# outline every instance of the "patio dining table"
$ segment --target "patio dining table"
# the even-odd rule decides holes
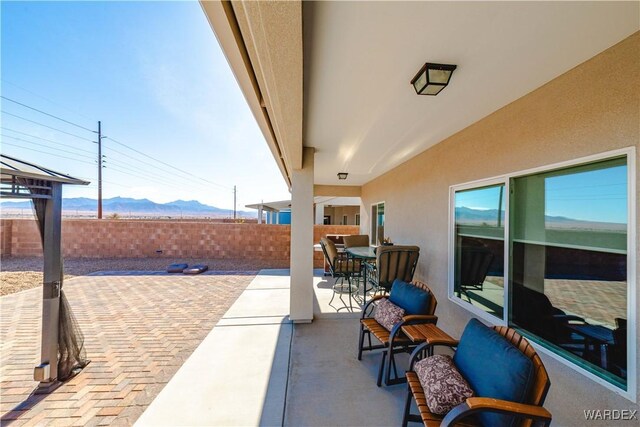
[[[361,260],[363,262],[376,260],[376,248],[368,246],[363,247],[354,247],[346,248],[345,251],[348,257]],[[363,308],[366,304],[366,284],[367,286],[366,271],[365,273],[364,281],[363,298]]]

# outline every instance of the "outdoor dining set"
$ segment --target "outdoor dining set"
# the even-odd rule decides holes
[[[488,327],[476,319],[471,319],[458,340],[437,327],[438,317],[436,313],[437,299],[428,285],[413,278],[421,249],[416,246],[392,245],[370,246],[367,234],[342,237],[343,250],[339,250],[336,242],[325,237],[320,242],[329,273],[335,280],[333,297],[349,295],[349,308],[353,310],[353,301],[361,305],[357,359],[361,360],[364,352],[380,350],[381,356],[377,379],[377,387],[407,383],[407,395],[402,422],[403,427],[410,422],[423,423],[426,427],[459,425],[504,426],[551,425],[552,414],[543,407],[550,385],[549,376],[540,358],[530,343],[511,328],[500,326]],[[408,366],[403,371],[396,356],[401,353],[410,353]],[[417,407],[418,414],[412,412],[412,407]],[[367,293],[372,295],[367,302]]]

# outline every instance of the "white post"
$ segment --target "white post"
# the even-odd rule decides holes
[[[262,206],[261,204],[260,207],[258,209],[258,224],[262,224],[263,211]]]
[[[302,169],[292,171],[292,188],[291,225],[291,256],[290,261],[291,277],[290,300],[290,319],[296,323],[310,323],[313,319],[313,237],[314,219],[313,215],[314,159],[314,148],[304,147]]]

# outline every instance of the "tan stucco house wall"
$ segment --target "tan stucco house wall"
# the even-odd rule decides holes
[[[422,250],[416,276],[428,282],[438,298],[439,326],[457,337],[472,314],[447,299],[449,186],[556,163],[621,148],[640,145],[640,32],[630,37],[532,92],[461,131],[364,186],[362,190],[363,208],[361,230],[368,231],[370,203],[385,200],[385,234],[396,242],[419,245]],[[548,356],[543,354],[542,358],[550,373],[552,383],[546,406],[554,414],[554,425],[600,425],[595,421],[585,422],[583,409],[640,409],[638,404],[632,402]]]

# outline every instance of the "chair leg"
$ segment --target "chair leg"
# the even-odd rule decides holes
[[[377,386],[381,388],[382,382],[382,378],[384,370],[386,357],[387,355],[387,350],[385,349],[382,353],[382,358],[379,369],[377,382]]]
[[[391,378],[391,373],[392,365],[395,365],[393,348],[391,345],[389,348],[389,356],[387,360],[386,374],[385,377],[384,381],[386,386],[391,385],[392,381]]]
[[[403,419],[402,423],[402,427],[407,427],[409,419],[410,412],[412,400],[412,395],[410,387],[408,387],[407,394],[404,411]]]
[[[406,382],[406,377],[399,377],[395,358],[395,354],[393,346],[389,346],[389,353],[387,361],[386,372],[384,382],[386,386],[399,384]],[[394,379],[391,378],[391,374],[392,368],[394,373]]]
[[[362,356],[364,341],[365,335],[364,328],[362,324],[360,324],[360,333],[359,340],[358,357],[357,355],[358,360],[362,360]]]
[[[332,288],[333,292],[332,297],[329,303],[330,306],[336,294],[335,286],[337,285],[337,279],[335,284],[334,282],[334,284]]]
[[[352,284],[350,276],[347,277],[349,288],[348,287],[349,291],[348,290],[349,297],[349,304],[351,312],[353,312],[353,307],[352,302],[353,298],[352,295],[353,291]]]
[[[396,363],[395,356],[393,356],[393,352],[391,352],[392,357],[390,357],[390,359],[392,363],[395,379],[398,379],[398,374],[397,367]]]

